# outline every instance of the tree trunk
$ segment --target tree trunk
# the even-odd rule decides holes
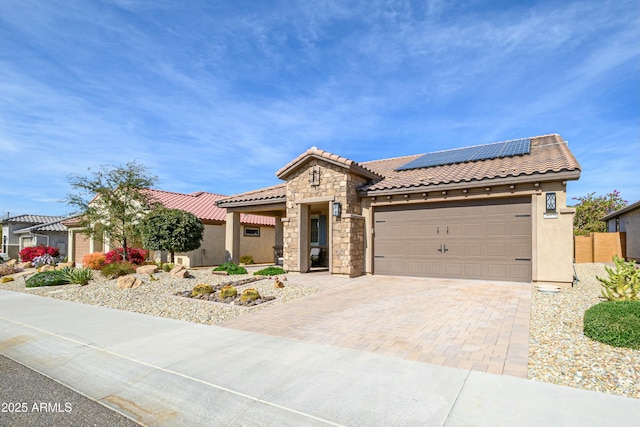
[[[175,253],[172,249],[172,251],[170,251],[171,259],[171,261],[170,262],[175,264]]]
[[[124,261],[128,261],[129,259],[129,257],[127,245],[127,240],[128,239],[124,238],[122,243],[123,251],[123,255]]]

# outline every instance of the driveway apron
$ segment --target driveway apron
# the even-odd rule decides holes
[[[343,347],[411,360],[453,367],[526,378],[527,374],[530,311],[531,307],[531,284],[525,283],[396,277],[388,276],[366,276],[353,279],[332,276],[326,273],[288,275],[288,282],[322,288],[319,293],[284,304],[265,308],[248,315],[222,322],[220,326],[293,339]]]

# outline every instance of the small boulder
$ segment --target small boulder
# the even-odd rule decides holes
[[[225,276],[229,274],[228,273],[227,271],[212,271],[212,274],[217,275],[221,275]]]
[[[64,263],[59,263],[56,268],[56,270],[60,270],[66,267],[74,268],[75,267],[75,263],[73,262],[62,262]]]
[[[13,266],[17,264],[17,260],[15,259],[12,259],[8,260],[5,264],[9,266]]]
[[[190,278],[188,270],[184,269],[182,269],[173,274],[172,272],[172,276],[179,279]]]
[[[136,273],[139,274],[153,274],[158,272],[158,268],[157,265],[152,264],[150,265],[145,265],[138,267],[137,266]]]
[[[42,265],[38,270],[39,272],[52,271],[56,269],[53,265],[52,265],[44,264],[46,265]]]
[[[274,288],[284,288],[285,285],[284,284],[277,276],[275,279]]]
[[[140,286],[143,282],[141,280],[132,275],[128,275],[126,276],[122,276],[117,279],[117,287],[120,289],[136,288]]]
[[[180,271],[185,270],[185,269],[184,265],[178,264],[176,265],[168,272],[172,275],[174,275]]]
[[[18,268],[25,269],[32,267],[32,266],[31,262],[21,262],[23,263],[18,263],[17,266]]]

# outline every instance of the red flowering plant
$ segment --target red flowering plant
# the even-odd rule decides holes
[[[129,261],[133,264],[138,265],[143,264],[148,254],[148,251],[143,249],[130,248],[128,251],[128,255]],[[105,265],[116,263],[124,260],[124,253],[123,248],[117,248],[117,249],[110,251],[105,254]]]
[[[26,247],[19,252],[20,257],[23,262],[31,262],[34,258],[39,257],[45,255],[49,255],[54,258],[59,257],[59,250],[57,247],[45,246],[38,246]]]

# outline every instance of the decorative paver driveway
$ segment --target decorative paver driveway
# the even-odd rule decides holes
[[[527,377],[531,284],[523,283],[371,276],[349,279],[334,277],[324,273],[312,273],[304,275],[288,275],[289,282],[323,288],[322,292],[223,322],[220,326],[372,352],[389,356],[466,369],[523,377]]]

